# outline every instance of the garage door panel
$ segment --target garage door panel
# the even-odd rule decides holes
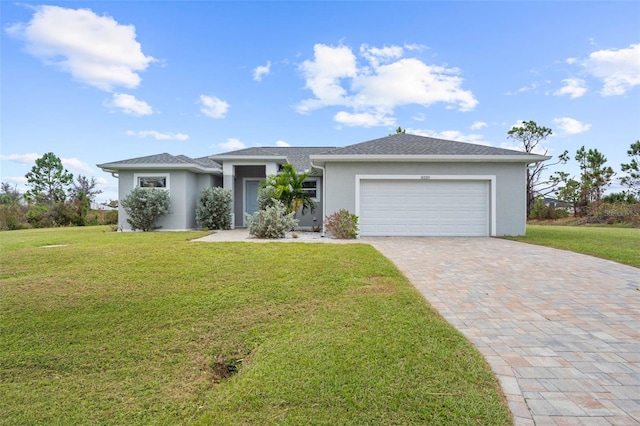
[[[383,180],[363,180],[360,184],[360,234],[365,235],[450,236],[487,236],[489,232],[489,181]]]

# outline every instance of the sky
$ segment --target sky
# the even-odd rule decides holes
[[[399,125],[409,133],[466,142],[518,149],[515,142],[507,138],[507,130],[527,119],[554,130],[543,144],[549,155],[556,156],[567,150],[573,157],[580,146],[600,150],[617,173],[610,191],[619,190],[620,163],[629,161],[626,151],[640,136],[640,2],[544,1],[408,1],[260,1],[89,1],[41,2],[0,0],[0,179],[25,190],[25,175],[43,153],[54,152],[72,174],[97,178],[100,203],[117,199],[117,179],[99,169],[96,164],[162,153],[200,157],[253,146],[344,146],[390,135]],[[569,165],[549,169],[580,173],[574,160]]]

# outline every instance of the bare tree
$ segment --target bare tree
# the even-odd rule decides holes
[[[558,161],[550,164],[541,162],[536,163],[528,168],[526,177],[527,207],[527,216],[529,216],[533,208],[537,196],[544,196],[552,193],[555,189],[555,184],[551,179],[543,180],[544,172],[550,167],[559,164],[564,164],[569,160],[568,151],[566,151],[558,157]],[[532,153],[537,150],[544,155],[549,151],[540,144],[548,137],[552,135],[552,129],[542,126],[538,126],[535,121],[524,121],[521,125],[517,125],[511,128],[508,132],[508,138],[519,142],[523,151],[528,153]]]

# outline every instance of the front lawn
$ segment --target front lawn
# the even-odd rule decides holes
[[[528,224],[525,236],[517,237],[508,237],[509,239],[556,248],[567,250],[611,260],[640,268],[640,229],[636,228],[603,227],[585,226],[566,226],[534,225]]]
[[[368,245],[216,243],[188,242],[204,233],[112,233],[101,227],[0,232],[0,424],[291,424],[451,424],[510,424],[512,420],[497,382],[486,362],[467,340],[436,313],[390,262]]]

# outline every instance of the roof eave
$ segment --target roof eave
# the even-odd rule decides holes
[[[276,161],[280,160],[284,161],[288,161],[287,156],[271,155],[262,155],[258,156],[252,155],[213,155],[207,157],[214,161]]]
[[[116,173],[121,170],[184,170],[196,173],[222,173],[222,168],[212,168],[200,167],[196,165],[166,163],[146,164],[116,163],[104,163],[95,165],[103,170],[103,171],[111,173]]]
[[[310,161],[323,164],[327,162],[424,162],[507,162],[534,163],[549,160],[551,156],[546,156],[534,154],[516,155],[359,155],[314,155],[310,156]]]

